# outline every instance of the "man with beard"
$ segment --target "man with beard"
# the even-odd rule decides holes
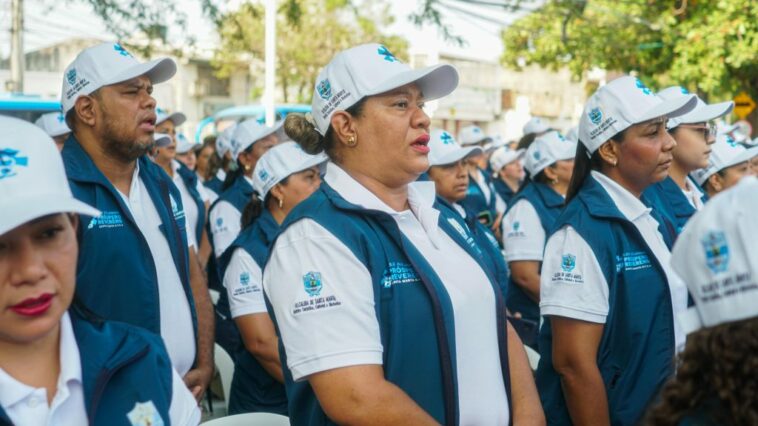
[[[170,79],[176,72],[176,64],[169,58],[140,63],[119,44],[105,43],[83,50],[64,73],[62,96],[63,113],[73,133],[66,143],[62,154],[71,188],[75,197],[101,210],[103,215],[95,219],[82,216],[78,234],[80,245],[77,274],[77,295],[95,314],[106,319],[127,322],[150,330],[163,338],[173,365],[195,397],[199,400],[212,377],[213,316],[205,279],[193,250],[188,250],[186,222],[180,194],[168,176],[145,155],[153,147],[156,100],[151,96],[153,85]]]

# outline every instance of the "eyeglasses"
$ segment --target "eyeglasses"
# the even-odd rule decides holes
[[[717,132],[717,125],[713,123],[709,123],[705,125],[698,125],[682,124],[677,127],[688,128],[695,130],[699,130],[703,131],[705,139],[707,139],[711,136],[716,136]]]

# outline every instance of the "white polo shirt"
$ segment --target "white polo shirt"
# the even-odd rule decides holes
[[[230,203],[226,201],[219,201],[210,212],[209,217],[210,227],[214,245],[214,254],[218,259],[223,253],[234,241],[241,231],[241,224],[240,224],[242,213]],[[245,180],[252,186],[252,181],[249,177],[245,176]]]
[[[287,355],[288,366],[295,380],[301,380],[314,373],[352,365],[382,364],[382,347],[374,303],[372,279],[367,269],[340,240],[314,221],[305,218],[290,226],[277,240],[263,275],[264,289],[272,303]],[[443,282],[453,305],[455,326],[458,392],[461,424],[478,425],[504,425],[508,423],[509,412],[498,352],[497,327],[494,293],[485,273],[473,258],[438,227],[439,212],[433,207],[435,192],[433,182],[417,182],[408,186],[410,210],[397,213],[335,164],[329,162],[325,178],[329,185],[349,202],[366,208],[385,212],[393,217],[401,231],[424,256]],[[299,309],[309,297],[303,287],[304,276],[313,271],[320,273],[322,286],[320,295],[327,302],[320,308],[309,310]]]
[[[502,241],[504,247],[506,262],[520,261],[542,261],[546,238],[546,234],[536,210],[530,201],[523,199],[519,199],[505,215],[502,224]]]
[[[541,272],[540,303],[541,316],[553,315],[598,323],[605,323],[609,308],[608,298],[609,294],[608,284],[596,257],[590,246],[573,228],[567,225],[554,233],[548,240]],[[650,213],[651,209],[646,206],[636,197],[610,178],[593,170],[590,175],[600,183],[620,211],[638,230],[658,261],[664,269],[670,290],[672,310],[675,318],[687,309],[687,287],[670,266],[670,253],[658,229],[659,224]],[[576,263],[574,274],[582,275],[585,281],[581,286],[572,282],[554,281],[553,277],[562,270],[562,256],[565,252],[575,254]],[[678,350],[682,348],[686,337],[678,322],[674,320],[675,345]]]
[[[199,248],[199,242],[196,241],[196,229],[199,218],[199,212],[198,207],[191,195],[184,181],[179,174],[178,171],[181,166],[178,161],[173,160],[171,165],[173,170],[173,176],[172,180],[180,192],[186,220],[187,228],[187,234],[189,245]],[[196,189],[204,203],[209,201],[209,196],[198,178]]]
[[[48,406],[47,390],[43,388],[34,388],[14,379],[0,367],[0,404],[13,424],[21,426],[80,426],[88,423],[84,397],[80,354],[68,312],[63,314],[60,324],[60,371],[56,388],[56,394]],[[176,372],[172,369],[172,398],[169,414],[172,425],[195,426],[200,422],[200,411],[194,398]]]
[[[209,198],[209,203],[212,204],[216,201],[220,194],[214,191],[207,187],[205,187],[207,194]],[[223,183],[226,177],[226,174],[223,169],[219,169],[216,174],[215,176]]]
[[[698,211],[702,209],[704,205],[702,199],[704,195],[702,191],[698,187],[691,179],[688,175],[685,180],[685,188],[681,189],[690,204]]]
[[[189,302],[183,288],[180,276],[175,266],[168,240],[160,229],[162,221],[153,201],[139,174],[139,165],[136,165],[129,196],[119,192],[148,244],[154,263],[158,280],[161,336],[164,341],[173,365],[182,377],[190,370],[194,362],[196,350],[196,343]],[[177,210],[174,215],[182,215],[183,211]],[[172,199],[174,205],[178,207],[178,203]]]
[[[241,248],[236,248],[233,253],[224,275],[223,282],[227,292],[230,306],[231,316],[234,318],[250,314],[267,313],[263,292],[263,287],[262,272],[261,268],[249,253]]]

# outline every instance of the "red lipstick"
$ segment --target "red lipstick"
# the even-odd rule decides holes
[[[38,297],[26,299],[20,303],[10,307],[11,310],[20,315],[33,317],[34,316],[39,316],[45,313],[50,307],[52,303],[53,294],[45,293]]]

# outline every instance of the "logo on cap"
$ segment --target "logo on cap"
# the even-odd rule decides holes
[[[454,141],[451,135],[447,132],[443,132],[440,137],[440,138],[444,145],[452,144],[455,142]]]
[[[600,124],[602,120],[603,115],[602,112],[599,107],[596,107],[589,111],[588,116],[591,122],[596,125]]]
[[[258,174],[259,178],[263,181],[265,181],[269,178],[269,174],[268,173],[265,169],[261,169]]]
[[[65,116],[61,113],[59,113],[57,117],[57,119],[59,123],[63,123],[65,120]]]
[[[312,297],[319,295],[323,287],[321,275],[319,272],[307,272],[303,277],[303,282],[304,288],[307,294]]]
[[[576,263],[576,256],[571,254],[566,254],[562,256],[561,267],[561,269],[565,272],[571,272],[575,269]]]
[[[75,68],[72,68],[66,73],[66,77],[67,81],[70,85],[74,85],[76,82],[77,73]]]
[[[19,157],[18,155],[20,151],[9,149],[9,148],[0,150],[0,179],[8,178],[17,175],[15,168],[18,167],[28,167],[28,157]]]
[[[114,50],[118,52],[121,56],[127,57],[131,57],[133,58],[132,54],[130,53],[123,47],[120,44],[116,43],[118,44],[114,44]]]
[[[706,257],[706,263],[713,273],[715,274],[726,271],[729,261],[729,250],[726,238],[724,233],[719,231],[714,231],[708,233],[701,241],[702,246],[704,249]]]
[[[320,97],[325,100],[329,100],[330,97],[331,99],[332,93],[332,89],[330,83],[328,79],[325,79],[318,83],[317,87],[317,91]]]
[[[680,86],[679,88],[680,88],[682,94],[687,95],[689,94],[688,90],[685,88]]]
[[[384,60],[385,60],[389,62],[399,62],[397,58],[384,46],[383,45],[379,47],[378,52],[380,55],[384,56]]]
[[[539,161],[541,157],[541,155],[540,151],[536,150],[535,150],[532,155],[535,160]]]
[[[651,95],[652,93],[652,91],[643,84],[639,79],[635,79],[635,83],[637,88],[641,89],[645,95]]]
[[[733,148],[736,148],[738,145],[736,140],[732,137],[728,135],[727,134],[726,139],[727,144]]]

